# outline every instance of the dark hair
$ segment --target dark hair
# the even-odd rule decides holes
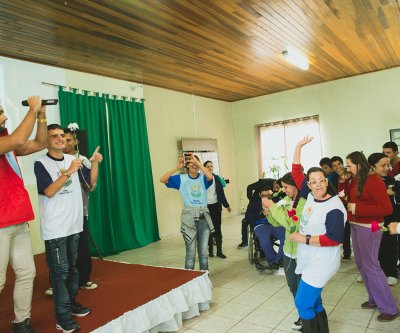
[[[391,148],[393,151],[394,152],[398,151],[398,146],[395,142],[389,141],[390,142],[386,142],[382,147],[383,148]]]
[[[278,178],[280,179],[275,180],[275,183],[279,185],[280,189],[282,186],[282,178]]]
[[[330,159],[329,157],[325,157],[320,160],[319,164],[321,167],[325,165],[331,166],[329,165],[331,165],[330,163]]]
[[[198,156],[193,154],[192,156],[198,160],[200,163],[200,160]],[[185,168],[188,168],[188,164],[191,162],[186,162],[185,164]]]
[[[287,172],[281,179],[281,181],[289,185],[294,186],[297,188],[298,192],[293,204],[293,209],[295,209],[296,208],[300,198],[300,188],[299,190],[295,182],[291,173],[292,172]]]
[[[357,195],[360,196],[368,176],[370,172],[370,166],[366,158],[362,152],[356,151],[347,155],[346,159],[348,159],[354,164],[358,166],[358,170],[356,175],[355,176],[356,180],[357,178],[358,184]]]
[[[333,156],[330,160],[330,166],[332,169],[332,163],[338,161],[342,164],[343,164],[343,159],[341,157],[337,156]]]
[[[51,124],[47,126],[47,129],[48,131],[58,129],[64,130],[60,125],[56,124]]]
[[[70,130],[68,127],[63,129],[65,134],[74,134],[74,131]]]
[[[386,154],[382,153],[372,153],[368,158],[368,162],[371,167],[375,166],[377,162],[384,158],[388,158]]]
[[[202,166],[206,167],[208,163],[212,163],[213,165],[213,162],[209,160],[208,160],[202,164],[204,165]]]
[[[326,175],[323,169],[319,167],[311,167],[307,172],[306,179],[307,177],[307,183],[309,180],[310,174],[316,172],[321,172],[326,178]],[[327,192],[328,194],[332,196],[337,194],[337,192],[333,185],[330,181],[328,181]]]
[[[260,193],[264,191],[274,190],[273,189],[273,185],[275,181],[275,179],[269,178],[265,178],[267,179],[263,179],[263,181],[259,188],[258,187],[258,192]]]

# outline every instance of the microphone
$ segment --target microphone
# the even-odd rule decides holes
[[[56,105],[58,103],[58,99],[43,99],[42,101],[42,105]],[[29,106],[28,102],[27,100],[23,100],[22,103],[23,106]]]

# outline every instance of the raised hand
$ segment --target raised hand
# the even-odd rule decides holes
[[[178,160],[177,170],[178,169],[179,169],[183,167],[184,167],[184,161],[183,157],[179,157]]]
[[[45,111],[45,107],[43,111],[42,102],[42,100],[40,96],[30,96],[27,101],[30,108],[31,109],[34,111],[38,112],[42,112]]]
[[[101,163],[103,159],[103,158],[102,154],[98,152],[100,148],[100,146],[98,146],[94,152],[91,158],[90,159],[90,160],[92,163],[95,162]]]
[[[301,147],[302,147],[309,143],[310,142],[315,138],[311,137],[309,137],[308,135],[304,137],[296,144]]]

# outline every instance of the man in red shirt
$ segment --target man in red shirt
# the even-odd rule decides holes
[[[385,143],[382,148],[382,152],[390,159],[391,169],[388,173],[389,176],[393,177],[400,173],[400,159],[398,155],[399,154],[398,149],[398,145],[394,142],[389,141]]]
[[[28,98],[29,110],[22,122],[13,133],[9,135],[5,126],[7,119],[0,104],[0,292],[4,287],[8,262],[13,267],[16,277],[14,289],[14,305],[15,319],[12,324],[14,333],[34,333],[30,323],[32,294],[35,271],[28,221],[34,220],[34,216],[28,193],[25,189],[21,173],[16,157],[32,154],[45,148],[47,144],[47,127],[45,109],[39,96],[33,96]],[[28,140],[33,130],[36,120],[38,129],[34,140]]]

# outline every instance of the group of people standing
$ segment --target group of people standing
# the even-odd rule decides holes
[[[303,191],[305,187],[311,191],[304,206],[293,211],[294,197],[282,178],[283,191],[287,193],[292,205],[287,207],[275,204],[272,200],[262,199],[269,220],[285,227],[287,231],[285,242],[285,259],[293,242],[297,244],[297,256],[294,262],[295,270],[288,270],[285,264],[285,272],[290,290],[294,294],[296,306],[300,317],[293,327],[300,323],[304,332],[329,332],[327,316],[322,304],[321,293],[324,286],[337,271],[340,265],[340,245],[346,237],[346,224],[348,224],[351,234],[355,261],[366,287],[369,299],[360,305],[362,309],[378,309],[380,313],[377,317],[378,321],[391,321],[399,316],[399,311],[389,286],[390,282],[390,274],[394,274],[397,284],[397,236],[393,236],[399,228],[399,223],[390,223],[398,220],[397,189],[398,183],[386,174],[395,169],[399,162],[387,156],[385,149],[388,145],[396,157],[398,153],[395,143],[386,143],[383,149],[384,153],[372,153],[368,159],[360,152],[352,152],[346,158],[347,172],[344,167],[341,158],[336,156],[330,160],[329,166],[334,168],[335,176],[325,168],[310,168],[305,176],[302,170],[300,159],[302,148],[313,139],[306,137],[296,145],[291,175],[295,182],[297,191]],[[345,248],[342,260],[347,262],[350,258],[350,249]],[[293,292],[293,286],[298,278],[297,291]]]
[[[35,270],[28,221],[35,219],[29,197],[24,185],[20,169],[16,157],[32,154],[47,147],[48,152],[35,162],[34,167],[38,190],[41,226],[41,237],[45,242],[46,263],[49,269],[53,295],[54,309],[57,329],[65,333],[77,332],[81,328],[72,316],[83,317],[92,312],[89,308],[78,303],[76,299],[78,287],[92,289],[94,284],[90,281],[91,263],[87,235],[87,191],[95,190],[98,174],[98,165],[103,159],[97,148],[90,160],[81,156],[74,156],[76,151],[70,147],[66,152],[66,135],[63,128],[56,124],[47,126],[46,109],[39,96],[28,97],[29,111],[22,122],[13,133],[8,134],[5,125],[7,119],[0,105],[0,210],[0,292],[4,286],[8,263],[10,263],[16,275],[14,290],[14,303],[15,319],[12,323],[13,333],[35,333],[31,323],[31,307]],[[28,140],[33,130],[36,121],[37,129],[35,139]],[[81,270],[77,269],[77,256],[82,261]],[[70,133],[73,147],[76,136]]]

